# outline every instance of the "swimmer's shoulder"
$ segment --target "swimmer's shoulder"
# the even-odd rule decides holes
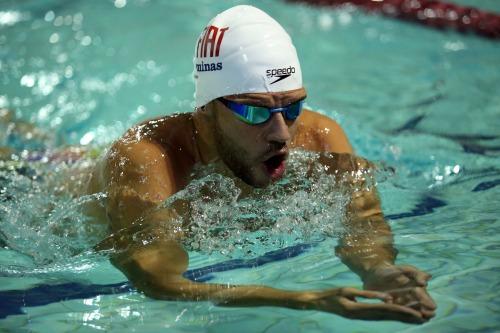
[[[147,120],[130,129],[121,140],[126,141],[130,139],[143,141],[159,145],[163,150],[173,157],[179,155],[183,159],[189,157],[195,159],[196,151],[196,147],[194,139],[194,129],[192,113],[179,113]]]
[[[103,189],[107,187],[112,179],[117,179],[116,175],[125,171],[131,181],[134,174],[148,173],[165,174],[164,178],[168,178],[171,182],[181,186],[195,162],[196,149],[193,143],[193,133],[192,116],[188,113],[165,116],[145,121],[129,129],[123,136],[113,143],[104,158],[96,165],[90,186],[94,189]]]
[[[296,134],[292,143],[292,147],[297,148],[302,148],[308,150],[320,152],[347,153],[352,154],[353,149],[344,131],[336,121],[328,117],[317,112],[306,109],[305,108],[301,115],[298,119],[297,130]]]

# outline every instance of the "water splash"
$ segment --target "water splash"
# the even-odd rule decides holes
[[[303,243],[313,243],[342,233],[347,204],[352,191],[363,190],[355,186],[346,186],[346,182],[352,183],[352,178],[372,180],[364,169],[344,173],[340,176],[320,162],[320,154],[303,151],[291,151],[288,163],[288,171],[284,178],[264,189],[253,189],[249,192],[243,192],[234,179],[220,174],[211,166],[200,168],[197,178],[184,189],[167,199],[158,209],[175,208],[181,203],[189,213],[172,222],[182,228],[186,235],[184,242],[186,249],[210,254],[216,252],[228,257],[237,258],[262,255],[266,252]],[[0,162],[0,219],[0,239],[9,248],[29,257],[35,266],[63,263],[78,254],[85,253],[107,236],[107,225],[97,224],[86,214],[86,207],[91,204],[105,205],[106,196],[101,193],[90,195],[76,195],[86,183],[95,161],[83,159],[74,164],[44,162],[37,162]],[[371,181],[365,181],[363,186],[372,186]]]
[[[64,163],[56,165],[40,162],[0,161],[0,221],[0,238],[7,247],[31,258],[34,265],[45,265],[65,260],[90,249],[105,235],[106,227],[92,222],[91,217],[86,214],[86,207],[90,204],[103,204],[105,196],[101,193],[90,195],[76,196],[71,192],[84,184],[88,176],[87,170],[91,162],[85,159],[71,166]]]
[[[267,251],[297,244],[320,241],[326,237],[339,234],[342,230],[342,221],[344,217],[347,200],[346,192],[333,175],[327,173],[321,164],[312,162],[317,160],[317,154],[303,151],[295,151],[290,154],[289,165],[290,170],[282,180],[264,189],[254,189],[250,194],[244,194],[232,178],[215,173],[210,167],[205,169],[202,177],[192,182],[183,190],[166,200],[162,207],[173,207],[179,204],[187,205],[190,214],[180,222],[187,227],[187,236],[184,244],[188,249],[210,253],[217,252],[230,257],[240,257],[260,255]]]

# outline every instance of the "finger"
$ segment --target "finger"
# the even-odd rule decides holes
[[[415,301],[414,301],[404,305],[406,306],[414,309],[418,311],[422,314],[422,317],[426,319],[430,319],[434,317],[435,315],[435,311],[433,310],[428,309],[422,306],[419,302]]]
[[[419,301],[415,299],[414,295],[412,294],[411,290],[407,290],[405,291],[401,291],[395,294],[392,294],[394,301],[395,304],[403,306],[412,308],[418,311],[421,307],[421,305]]]
[[[406,293],[395,298],[395,303],[401,305],[411,308],[421,313],[424,319],[428,320],[435,316],[435,312],[436,306],[430,297],[423,288],[412,288],[413,290],[406,292]]]
[[[432,276],[429,274],[425,272],[421,271],[414,267],[409,265],[403,265],[405,266],[400,266],[401,270],[409,277],[413,279],[418,285],[423,287],[427,286],[427,282]]]
[[[436,314],[435,311],[423,309],[421,309],[420,312],[421,313],[423,318],[427,320],[429,320],[434,317],[435,317]]]
[[[410,301],[408,302],[407,302],[399,304],[400,305],[411,308],[419,312],[425,317],[432,317],[434,313],[434,310],[429,309],[424,306],[418,301]]]
[[[371,320],[395,320],[410,323],[424,323],[426,320],[421,313],[413,309],[398,305],[382,303],[375,304],[359,303],[354,303],[350,305],[350,315],[358,319]]]
[[[436,304],[435,303],[427,292],[424,288],[414,288],[413,293],[415,297],[415,299],[419,301],[420,304],[428,310],[432,310],[433,312],[436,308]]]
[[[379,299],[384,300],[388,298],[392,298],[388,293],[377,291],[367,291],[349,287],[345,287],[340,289],[340,295],[347,298],[352,301],[356,301],[355,297],[361,297],[375,299]]]
[[[392,301],[392,296],[389,294],[384,292],[365,290],[361,290],[353,288],[345,288],[350,292],[352,296],[356,297],[360,297],[372,299],[379,299],[385,302]]]
[[[413,289],[415,289],[415,287],[410,287],[412,288],[408,288],[394,289],[389,291],[391,295],[393,298],[395,304],[403,306],[410,307],[416,310],[420,310],[421,306],[420,302],[415,295]]]
[[[411,288],[404,288],[391,290],[389,291],[394,300],[396,304],[398,304],[414,308],[418,308],[423,307],[429,310],[436,310],[436,305],[430,296],[424,288],[420,287],[413,287]]]

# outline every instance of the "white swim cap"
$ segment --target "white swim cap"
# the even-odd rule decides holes
[[[295,48],[290,37],[279,23],[259,9],[246,5],[239,5],[231,8],[219,14],[209,22],[199,38],[195,47],[194,64],[194,77],[196,89],[195,94],[196,106],[200,107],[219,97],[235,94],[269,92],[279,92],[302,88],[302,77],[300,65]]]

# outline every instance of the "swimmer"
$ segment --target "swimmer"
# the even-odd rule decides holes
[[[105,192],[108,200],[99,216],[108,221],[112,235],[101,243],[100,248],[113,247],[112,263],[126,275],[136,288],[148,296],[165,300],[210,301],[222,306],[272,306],[323,311],[354,319],[375,320],[394,320],[411,323],[424,323],[434,316],[436,306],[426,289],[430,275],[414,267],[395,265],[396,253],[390,228],[384,218],[375,189],[353,192],[344,226],[350,231],[340,239],[336,252],[343,262],[363,280],[364,290],[340,287],[322,290],[288,291],[261,285],[237,285],[194,282],[183,277],[189,262],[188,253],[182,246],[182,239],[190,236],[173,222],[179,215],[190,215],[184,206],[165,208],[159,204],[189,184],[195,166],[213,165],[222,173],[233,177],[240,189],[262,188],[282,178],[287,168],[287,158],[291,148],[319,152],[320,162],[329,167],[330,173],[351,174],[370,167],[370,163],[356,156],[343,130],[333,119],[303,108],[307,90],[303,87],[301,69],[295,48],[288,34],[275,20],[259,9],[249,6],[236,6],[219,14],[208,23],[195,45],[194,72],[196,108],[194,112],[149,120],[131,129],[112,145],[104,159],[96,166],[89,184],[89,193]]]

